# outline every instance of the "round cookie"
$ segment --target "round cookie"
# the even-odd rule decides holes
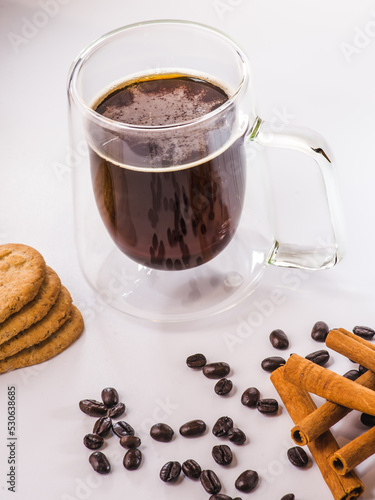
[[[47,266],[45,278],[35,298],[16,313],[13,314],[2,323],[0,323],[0,344],[2,344],[19,333],[25,330],[35,323],[41,320],[49,311],[56,301],[61,288],[61,282],[56,272]]]
[[[27,329],[0,346],[0,361],[15,354],[20,351],[35,345],[43,341],[63,325],[68,319],[70,317],[72,305],[72,299],[67,289],[63,286],[61,286],[61,290],[55,303],[44,318]]]
[[[21,244],[5,244],[0,246],[0,323],[2,322],[12,314],[18,311],[25,305],[35,298],[44,279],[46,270],[46,264],[41,254],[36,250],[31,247]]]
[[[23,350],[12,356],[0,362],[0,373],[11,371],[16,369],[41,363],[50,359],[63,351],[73,343],[81,334],[84,328],[84,324],[82,316],[78,309],[72,304],[72,312],[70,317],[58,330],[45,340],[39,344]]]

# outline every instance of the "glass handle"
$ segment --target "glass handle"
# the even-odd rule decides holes
[[[314,246],[302,246],[293,244],[283,243],[276,241],[268,261],[270,264],[282,267],[291,267],[303,269],[326,269],[331,267],[341,260],[344,250],[343,240],[344,240],[343,216],[336,175],[336,169],[331,149],[324,138],[313,130],[298,126],[280,124],[276,128],[275,123],[268,123],[258,117],[250,133],[250,139],[263,146],[287,148],[303,152],[312,158],[318,165],[323,178],[328,205],[332,232],[332,243],[319,243]]]

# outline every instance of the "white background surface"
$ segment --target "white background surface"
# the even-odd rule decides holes
[[[179,485],[166,485],[157,477],[161,466],[169,460],[197,459],[203,467],[216,470],[224,485],[223,492],[235,496],[234,479],[245,469],[257,469],[262,480],[257,490],[243,498],[275,500],[292,491],[298,500],[328,499],[332,497],[314,463],[308,470],[297,470],[285,460],[285,451],[293,444],[288,434],[292,424],[284,408],[277,417],[268,418],[239,404],[243,389],[256,385],[264,397],[278,397],[260,363],[265,356],[280,354],[268,342],[268,335],[273,328],[283,328],[292,342],[289,351],[304,355],[323,346],[310,339],[311,326],[319,319],[334,327],[353,328],[357,323],[374,327],[373,221],[375,81],[375,5],[372,1],[276,0],[212,0],[168,1],[90,0],[50,1],[56,7],[45,17],[47,0],[0,0],[0,30],[1,90],[0,243],[19,242],[35,246],[58,273],[87,320],[83,337],[66,352],[45,364],[0,376],[0,498],[71,500],[113,498],[202,500],[208,497],[201,486],[185,478]],[[271,118],[277,110],[286,110],[292,117],[291,122],[319,130],[330,142],[337,160],[347,228],[347,252],[344,261],[330,271],[314,273],[269,268],[257,293],[225,317],[193,325],[163,327],[131,319],[105,306],[85,282],[78,267],[74,243],[70,172],[56,170],[56,164],[67,165],[66,78],[71,61],[84,46],[104,33],[126,24],[155,18],[180,18],[206,23],[225,31],[246,49],[253,68],[260,117]],[[99,399],[102,387],[115,386],[128,409],[124,419],[133,425],[142,439],[144,462],[139,471],[127,472],[121,464],[124,451],[113,436],[104,449],[111,461],[114,472],[104,477],[95,474],[88,463],[89,451],[82,445],[82,437],[90,431],[95,420],[78,411],[78,402],[86,397]],[[221,415],[230,415],[249,437],[249,443],[242,447],[232,446],[236,456],[235,464],[226,471],[215,465],[209,452],[217,441],[210,432],[200,439],[187,440],[178,435],[178,427],[188,419],[203,418],[210,427]],[[231,364],[235,392],[223,400],[213,393],[213,382],[185,367],[186,356],[198,351],[204,352],[210,361],[225,360]],[[6,420],[7,386],[17,386],[17,494],[7,492],[8,458]],[[152,422],[165,421],[176,430],[176,439],[169,444],[153,443],[146,433]],[[333,430],[341,445],[363,431],[355,411]],[[367,488],[363,500],[375,499],[375,460],[369,460],[356,469]],[[280,191],[290,183],[281,172],[289,163],[288,156],[271,154],[271,166]],[[354,366],[334,352],[329,367],[341,373]],[[283,299],[278,305],[270,302],[271,291],[279,290]],[[266,305],[261,320],[254,324],[255,312]]]

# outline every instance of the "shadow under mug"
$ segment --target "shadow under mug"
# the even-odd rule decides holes
[[[342,217],[332,154],[324,139],[312,130],[283,124],[277,127],[260,119],[256,112],[249,65],[244,52],[224,34],[208,26],[182,21],[162,20],[136,24],[113,31],[94,42],[81,52],[72,65],[68,79],[69,117],[74,196],[75,232],[80,264],[85,277],[105,302],[130,315],[156,321],[185,321],[211,316],[230,309],[252,293],[267,264],[305,269],[328,269],[342,258]],[[329,237],[324,235],[325,244],[299,245],[284,243],[276,236],[265,154],[260,146],[284,147],[304,152],[317,163],[324,181],[324,195],[328,201]],[[223,88],[230,97],[214,110],[180,123],[150,126],[118,122],[100,114],[92,108],[98,97],[109,93],[123,82],[169,76],[178,75],[202,79]]]

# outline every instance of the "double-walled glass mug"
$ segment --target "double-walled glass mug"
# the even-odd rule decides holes
[[[256,113],[249,64],[243,51],[224,34],[207,26],[183,21],[162,20],[136,24],[113,31],[94,42],[79,54],[70,71],[68,85],[75,212],[75,230],[80,263],[85,276],[104,301],[131,315],[157,321],[182,321],[210,316],[228,310],[240,302],[253,291],[267,264],[308,269],[330,268],[342,258],[340,203],[331,151],[321,136],[310,130],[283,124],[279,127],[261,120]],[[307,246],[283,243],[275,233],[264,151],[258,145],[284,147],[305,152],[319,165],[324,183],[324,195],[328,202],[329,236],[324,245]]]

